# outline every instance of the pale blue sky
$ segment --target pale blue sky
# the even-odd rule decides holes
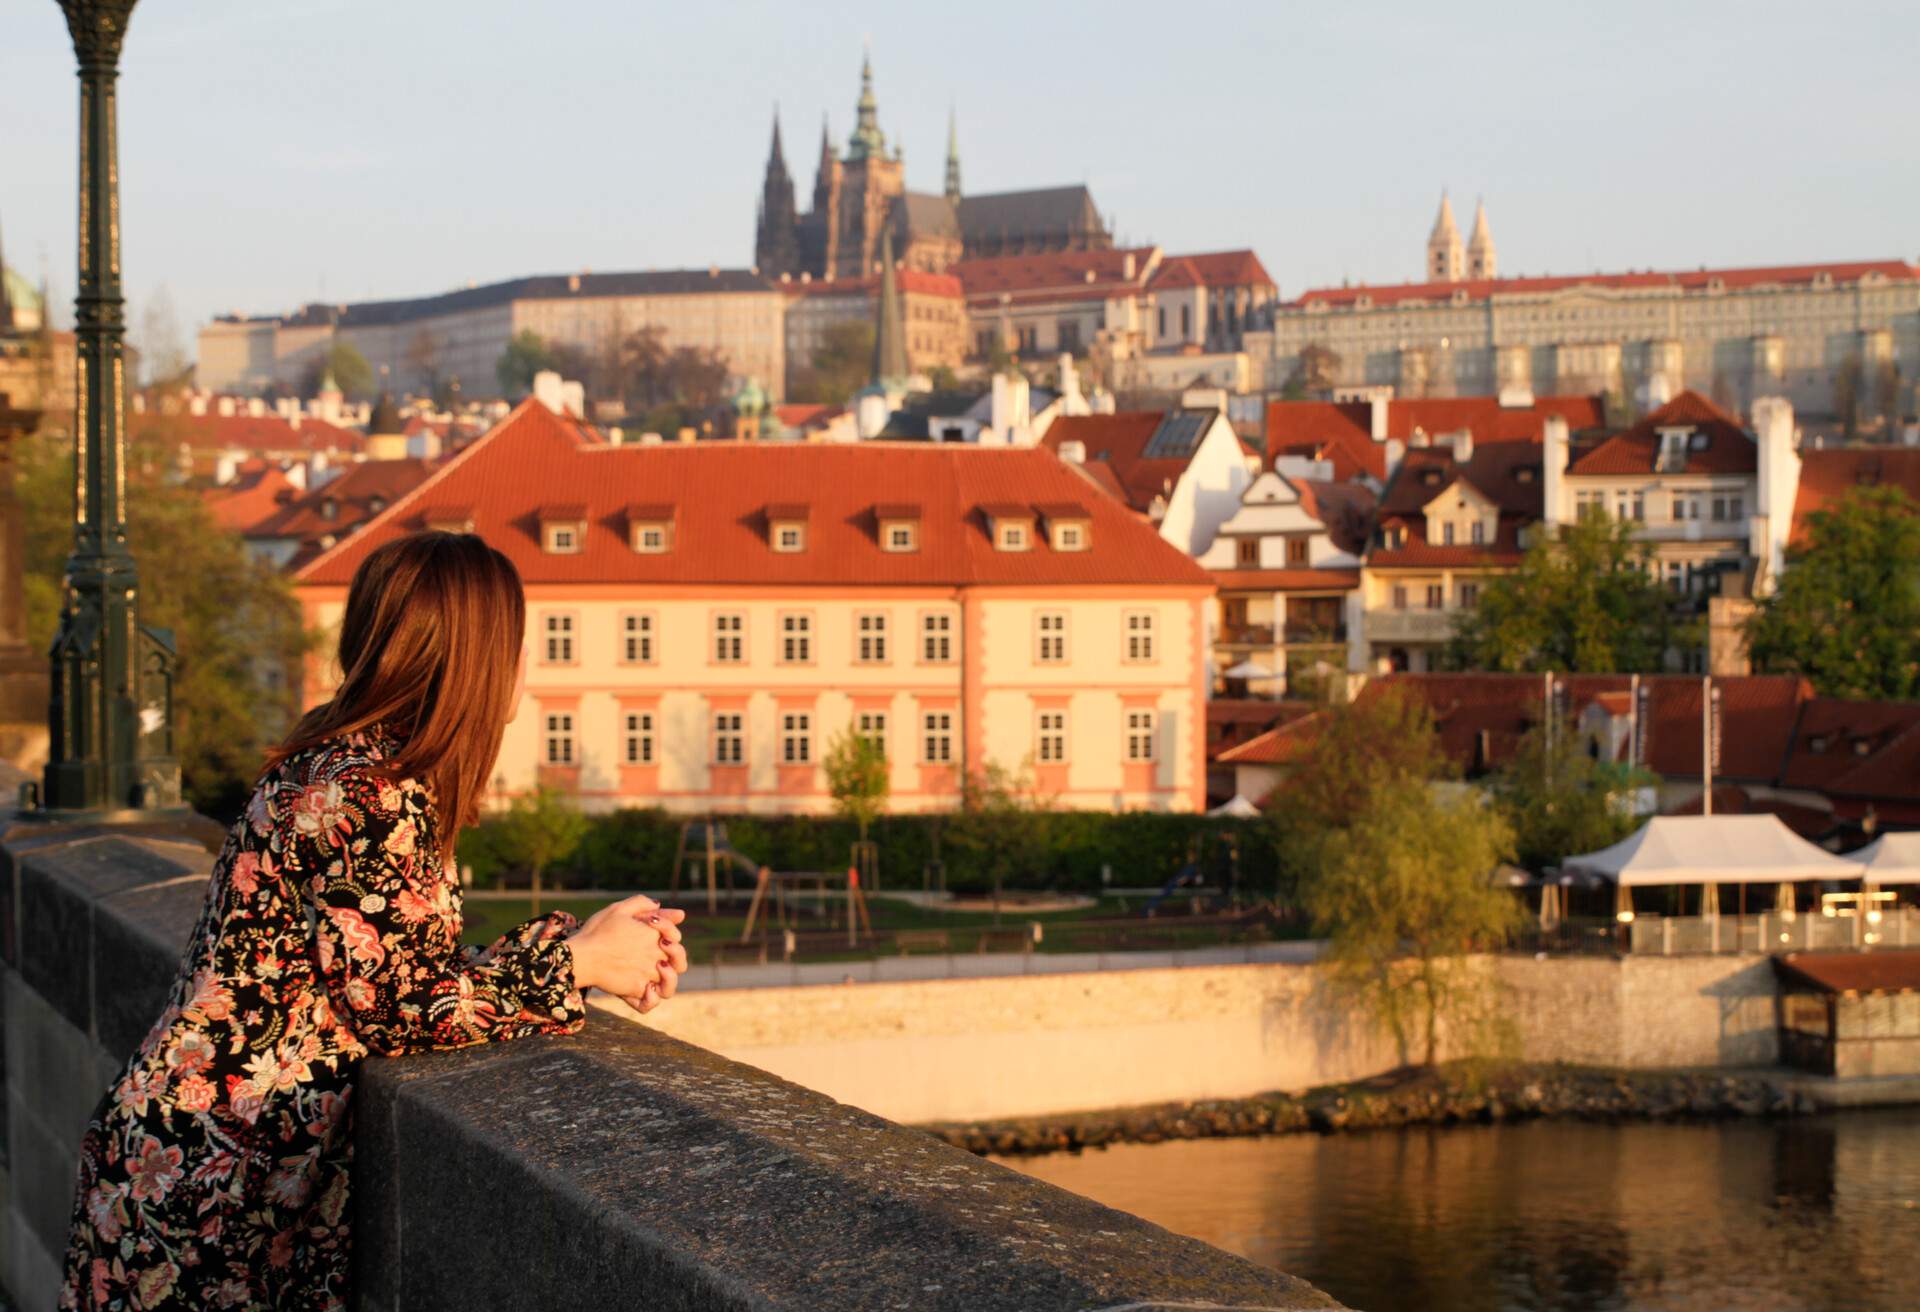
[[[1468,224],[1476,195],[1485,194],[1504,273],[1920,257],[1920,148],[1914,79],[1920,60],[1920,4],[1834,0],[1821,3],[1274,3],[827,3],[625,0],[143,0],[133,19],[122,79],[124,256],[135,313],[165,283],[186,336],[213,312],[280,312],[306,300],[406,296],[533,272],[750,263],[753,213],[775,100],[805,208],[823,111],[841,142],[851,126],[862,40],[871,40],[883,128],[905,142],[910,186],[939,189],[949,104],[957,107],[969,191],[1086,181],[1123,236],[1180,250],[1255,247],[1287,296],[1327,282],[1410,280],[1443,185]],[[45,258],[59,301],[72,295],[75,100],[71,53],[51,0],[0,0],[0,232],[10,261],[37,278]]]

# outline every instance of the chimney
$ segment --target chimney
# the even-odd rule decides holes
[[[207,399],[204,393],[195,393],[189,396],[189,414],[197,417],[206,415],[207,410]]]
[[[217,398],[217,412],[221,418],[234,417],[235,413],[235,401],[233,397],[223,395]]]
[[[1758,471],[1754,513],[1749,521],[1750,553],[1758,562],[1753,593],[1759,598],[1772,594],[1784,565],[1784,550],[1790,533],[1802,462],[1794,446],[1794,415],[1790,400],[1776,396],[1756,398],[1752,405],[1752,417],[1758,451]]]
[[[1569,425],[1564,416],[1555,414],[1545,417],[1542,433],[1543,492],[1543,521],[1551,528],[1568,521],[1570,517],[1566,510],[1566,489],[1564,479],[1569,456]]]
[[[249,417],[257,418],[264,417],[266,410],[266,404],[263,398],[255,397],[247,400],[247,413]]]
[[[1390,481],[1404,460],[1406,452],[1406,445],[1398,439],[1388,439],[1385,443],[1385,477]]]
[[[1369,398],[1370,414],[1370,435],[1373,441],[1379,442],[1386,440],[1388,427],[1388,411],[1389,401],[1383,396],[1376,394]]]
[[[1135,255],[1129,251],[1123,255],[1122,273],[1125,280],[1132,281],[1135,276]]]
[[[305,463],[296,462],[289,465],[284,472],[287,479],[294,488],[304,492],[308,484],[308,467]]]
[[[1464,465],[1471,460],[1474,448],[1474,439],[1470,429],[1463,429],[1452,435],[1452,446],[1456,463]]]
[[[1057,449],[1057,455],[1064,462],[1072,464],[1085,464],[1086,450],[1084,441],[1077,439],[1067,439],[1061,441]]]
[[[245,457],[245,452],[230,449],[221,452],[217,457],[214,480],[217,485],[224,485],[234,480],[240,463]]]
[[[567,380],[560,384],[560,395],[567,412],[577,418],[584,418],[585,402],[583,381]]]
[[[557,372],[550,370],[541,370],[533,377],[533,396],[543,405],[555,414],[563,413],[564,403],[562,378]]]

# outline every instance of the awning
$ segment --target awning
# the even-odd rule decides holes
[[[1603,850],[1565,859],[1560,867],[1564,873],[1592,875],[1621,886],[1770,883],[1861,878],[1862,868],[1857,860],[1838,857],[1804,840],[1769,813],[1714,816],[1662,816],[1651,819],[1630,837]]]
[[[1920,883],[1920,832],[1887,833],[1871,844],[1850,854],[1851,859],[1864,863],[1864,878],[1875,885]]]
[[[1269,679],[1279,677],[1275,671],[1257,662],[1250,660],[1245,660],[1225,670],[1225,677],[1237,679]]]
[[[1260,815],[1259,807],[1241,795],[1236,794],[1233,798],[1219,806],[1209,810],[1206,814],[1210,817],[1237,818],[1254,818]]]

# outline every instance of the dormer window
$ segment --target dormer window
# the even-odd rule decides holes
[[[1684,469],[1689,440],[1692,430],[1685,428],[1671,428],[1659,430],[1660,443],[1656,467],[1656,472],[1670,472]]]
[[[581,505],[543,506],[538,513],[541,531],[542,549],[549,554],[577,554],[583,551],[586,532],[586,510]]]
[[[805,552],[807,544],[808,507],[796,504],[768,505],[766,512],[770,545],[775,552],[786,554]]]
[[[997,525],[996,538],[996,546],[1003,551],[1026,551],[1030,544],[1027,524],[1023,522],[1009,522]]]
[[[1086,550],[1090,544],[1090,516],[1085,507],[1077,503],[1060,503],[1038,507],[1045,520],[1049,544],[1053,550],[1061,552],[1076,552]]]
[[[329,496],[323,498],[320,503],[320,512],[323,519],[331,521],[337,518],[338,512],[338,501],[333,497]]]
[[[989,533],[996,549],[1002,551],[1028,551],[1032,545],[1035,514],[1028,506],[1015,504],[984,505],[981,509],[988,522]]]
[[[629,547],[637,554],[663,554],[671,550],[673,540],[674,506],[665,504],[629,506],[626,511]]]
[[[463,506],[433,508],[426,512],[424,518],[425,526],[430,530],[451,533],[471,533],[473,529],[473,517],[471,508]]]
[[[883,544],[885,549],[891,552],[911,552],[917,550],[917,526],[909,522],[890,523],[883,532]]]
[[[883,551],[895,553],[912,553],[918,550],[920,508],[917,504],[881,504],[874,507],[878,543]]]

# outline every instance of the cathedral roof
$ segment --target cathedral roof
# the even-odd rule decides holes
[[[945,196],[925,193],[905,192],[899,198],[893,212],[894,222],[901,238],[935,236],[961,238],[961,226],[955,207]]]
[[[959,203],[959,224],[968,241],[997,239],[1039,239],[1072,234],[1101,232],[1105,230],[1088,188],[1082,184],[1062,187],[966,196]]]

